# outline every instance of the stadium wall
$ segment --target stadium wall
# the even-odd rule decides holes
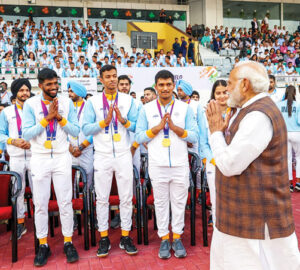
[[[128,22],[127,25],[127,34],[130,38],[131,31],[155,32],[157,32],[158,36],[158,46],[157,50],[164,49],[165,53],[171,49],[176,37],[180,39],[181,36],[184,36],[187,42],[191,36],[187,35],[185,32],[181,31],[175,27],[165,23],[153,23],[155,22],[150,23],[144,22],[145,23],[139,22]],[[196,39],[193,39],[195,44],[194,46],[195,48],[195,58],[196,64],[199,64],[197,60],[199,43]]]

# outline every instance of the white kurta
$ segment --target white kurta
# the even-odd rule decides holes
[[[211,250],[211,270],[263,270],[278,270],[287,269],[292,270],[300,269],[300,254],[298,248],[297,238],[295,233],[287,237],[279,238],[270,240],[267,226],[266,224],[265,236],[265,240],[258,240],[242,238],[229,235],[221,232],[216,229],[213,235]],[[247,114],[240,123],[239,128],[234,137],[229,145],[226,144],[225,139],[222,132],[214,132],[210,138],[210,143],[216,165],[223,174],[228,177],[241,174],[266,148],[271,140],[273,135],[273,128],[270,120],[266,115],[261,112],[255,111]],[[267,95],[262,93],[257,95],[245,103],[241,108],[245,108],[259,99]]]

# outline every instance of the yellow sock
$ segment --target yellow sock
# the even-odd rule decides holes
[[[104,237],[108,237],[108,231],[107,230],[105,231],[100,232],[101,238]]]
[[[44,245],[47,244],[47,237],[39,239],[39,243],[40,245]]]
[[[178,239],[182,238],[181,237],[181,235],[179,234],[173,233],[173,240]]]
[[[169,234],[166,235],[162,237],[161,236],[162,240],[169,240]]]
[[[23,218],[19,218],[18,220],[18,224],[24,224],[25,223],[25,219]]]
[[[64,243],[68,242],[72,242],[72,237],[64,237]]]
[[[129,231],[122,230],[122,232],[121,233],[123,237],[129,236]]]

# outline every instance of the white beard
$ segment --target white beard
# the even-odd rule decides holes
[[[243,100],[243,96],[241,95],[239,90],[240,82],[239,82],[234,89],[229,95],[229,97],[227,101],[227,105],[232,108],[237,108],[241,107],[241,101]]]

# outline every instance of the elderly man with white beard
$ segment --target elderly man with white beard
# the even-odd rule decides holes
[[[213,235],[211,250],[211,270],[279,270],[286,269],[293,270],[300,269],[300,258],[295,230],[291,201],[288,182],[287,153],[287,132],[285,124],[280,112],[267,94],[269,83],[267,73],[263,66],[255,62],[250,61],[237,64],[230,74],[227,88],[229,95],[228,106],[240,108],[238,114],[231,121],[229,114],[224,121],[217,101],[211,101],[207,108],[206,113],[211,133],[210,143],[216,165],[216,228]]]

